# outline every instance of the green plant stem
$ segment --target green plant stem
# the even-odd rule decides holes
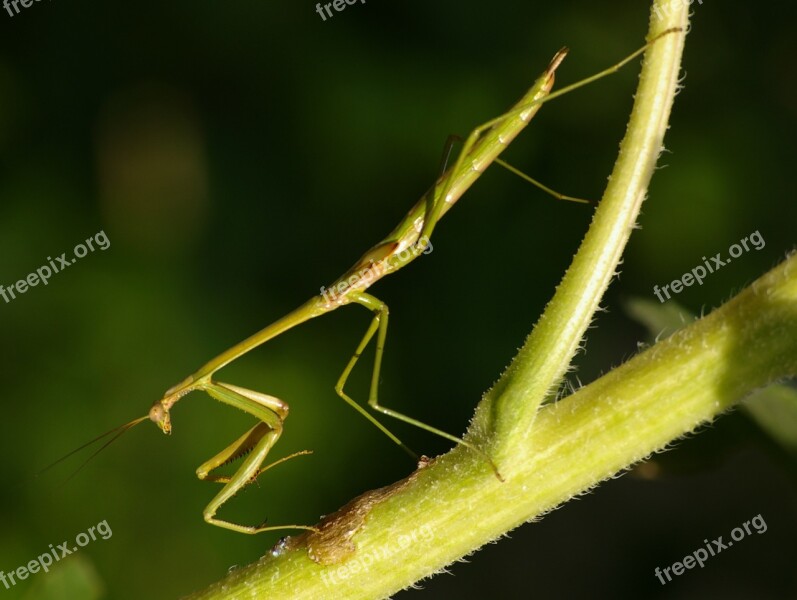
[[[681,32],[666,35],[650,46],[644,56],[644,63],[628,127],[608,184],[588,232],[554,296],[516,357],[497,383],[485,396],[479,409],[495,419],[485,426],[492,444],[491,455],[501,467],[518,446],[527,444],[540,405],[560,384],[612,278],[636,221],[661,149],[677,87],[688,16],[686,8],[665,19],[658,18],[652,13],[649,41],[670,28],[682,28]]]
[[[356,548],[323,565],[313,561],[304,542],[263,557],[260,561],[235,572],[192,598],[260,598],[300,600],[384,598],[441,569],[515,527],[540,515],[641,459],[727,409],[757,387],[797,373],[797,257],[790,258],[712,314],[682,330],[564,400],[539,408],[539,403],[562,376],[617,265],[658,155],[675,89],[683,35],[665,37],[648,50],[631,121],[604,202],[578,255],[586,256],[570,270],[538,326],[544,333],[534,334],[500,382],[481,402],[471,427],[471,438],[487,444],[498,454],[505,483],[500,483],[480,457],[461,445],[421,469],[358,512],[350,506],[341,510],[341,517],[360,516],[351,539]],[[672,26],[686,26],[687,3],[652,22],[650,37]],[[332,555],[347,545],[344,533],[315,544],[313,555]],[[534,362],[537,355],[555,355],[550,361]]]
[[[370,511],[366,524],[354,539],[358,549],[349,560],[328,566],[316,565],[302,546],[277,557],[267,556],[257,563],[236,572],[193,598],[259,598],[301,600],[383,598],[433,573],[515,527],[546,512],[599,483],[728,409],[750,392],[773,381],[797,375],[797,255],[793,256],[713,313],[683,329],[569,397],[540,409],[530,441],[512,456],[513,476],[502,484],[466,449],[459,447],[417,472],[409,483]]]

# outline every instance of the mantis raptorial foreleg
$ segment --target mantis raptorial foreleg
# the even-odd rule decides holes
[[[277,398],[229,384],[210,382],[200,387],[215,399],[241,409],[262,421],[219,453],[201,465],[197,470],[198,479],[219,482],[225,484],[221,491],[207,505],[203,513],[206,522],[238,532],[252,534],[270,530],[289,528],[300,528],[312,530],[315,528],[293,525],[266,526],[265,522],[259,526],[245,526],[216,518],[215,515],[219,508],[245,486],[255,481],[259,475],[274,466],[299,455],[309,454],[309,451],[295,453],[261,468],[268,453],[279,438],[283,429],[283,423],[288,414],[288,405]],[[239,468],[231,477],[210,475],[211,471],[245,456],[247,457]]]

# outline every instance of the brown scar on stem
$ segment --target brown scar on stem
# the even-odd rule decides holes
[[[283,543],[282,549],[290,550],[306,545],[309,558],[318,564],[329,565],[340,563],[351,557],[358,550],[352,538],[364,525],[367,517],[375,506],[396,494],[413,481],[421,469],[432,463],[430,458],[422,456],[419,460],[417,469],[406,478],[393,484],[366,492],[349,502],[336,512],[324,517],[318,525],[316,531],[303,534]]]

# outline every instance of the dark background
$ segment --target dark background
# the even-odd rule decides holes
[[[444,139],[497,115],[519,97],[563,44],[573,50],[558,73],[559,86],[596,72],[641,46],[647,29],[646,2],[470,2],[403,0],[357,4],[323,22],[310,2],[37,2],[13,18],[0,11],[0,283],[7,286],[103,229],[112,243],[9,303],[0,301],[0,374],[2,381],[0,533],[0,569],[8,572],[105,519],[114,536],[88,545],[53,573],[32,575],[0,598],[46,598],[50,588],[72,591],[61,597],[104,598],[174,598],[220,579],[230,566],[256,561],[280,535],[248,537],[203,524],[201,512],[218,487],[196,480],[193,469],[251,425],[251,419],[197,393],[175,407],[170,438],[145,422],[62,486],[78,459],[31,482],[33,472],[114,424],[142,415],[165,390],[212,357],[298,305],[342,272],[395,225],[435,176]],[[652,481],[631,475],[610,482],[480,552],[399,598],[795,597],[796,488],[794,468],[746,417],[734,412],[658,459],[660,476]],[[652,291],[756,230],[767,240],[764,250],[750,252],[676,299],[695,313],[717,306],[776,263],[796,244],[793,164],[796,116],[794,4],[696,2],[684,63],[685,87],[677,98],[664,153],[621,269],[577,363],[584,383],[630,357],[648,333],[623,312],[624,299],[654,299]],[[477,401],[509,361],[550,297],[589,223],[591,208],[555,202],[501,168],[490,169],[435,231],[433,253],[373,289],[392,309],[382,388],[382,402],[453,433],[462,433]],[[273,457],[308,448],[316,453],[281,466],[225,508],[224,515],[244,523],[315,522],[359,493],[405,476],[414,467],[390,441],[337,398],[332,387],[370,319],[363,309],[348,308],[291,332],[226,368],[222,379],[287,399],[292,413]],[[547,105],[506,154],[508,161],[566,194],[599,198],[626,124],[638,72],[638,62],[616,75]],[[769,527],[663,587],[653,574],[760,513]],[[443,452],[449,443],[401,424],[388,423],[410,446],[428,455]],[[364,399],[369,371],[364,364],[350,382],[355,398]]]

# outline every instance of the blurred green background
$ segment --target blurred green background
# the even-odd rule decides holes
[[[649,6],[643,2],[381,2],[357,4],[323,22],[311,2],[75,2],[34,2],[13,18],[0,11],[0,283],[8,286],[103,229],[111,243],[9,303],[0,300],[2,494],[0,498],[0,569],[8,572],[105,519],[114,535],[93,542],[61,564],[61,574],[37,574],[8,590],[0,587],[0,598],[173,598],[197,590],[265,554],[280,534],[249,537],[205,525],[200,513],[218,488],[195,479],[194,469],[248,427],[252,420],[198,393],[185,399],[173,412],[174,434],[167,438],[148,422],[132,431],[63,486],[79,458],[32,481],[31,475],[72,448],[117,424],[144,414],[154,400],[201,364],[317,293],[393,227],[434,178],[446,135],[463,134],[516,101],[562,44],[573,50],[557,74],[559,86],[594,73],[642,45]],[[655,480],[630,475],[614,480],[483,551],[399,598],[660,597],[795,598],[797,489],[794,466],[746,418],[735,412],[658,459]],[[676,298],[696,314],[720,304],[794,249],[797,218],[792,172],[797,116],[795,5],[697,3],[666,149],[624,261],[573,375],[586,383],[634,354],[647,333],[622,310],[625,299],[643,297],[758,229],[767,242]],[[373,289],[391,308],[391,328],[383,371],[382,402],[453,433],[462,433],[480,395],[507,365],[552,293],[591,219],[591,208],[554,202],[498,167],[487,172],[435,232],[433,253]],[[224,379],[289,401],[292,413],[274,457],[309,448],[315,454],[283,464],[225,508],[224,516],[242,522],[314,522],[363,491],[393,482],[414,468],[397,447],[337,398],[332,386],[370,320],[367,311],[352,307],[294,330],[225,369]],[[506,154],[508,161],[566,194],[599,198],[625,127],[639,68],[636,62],[617,75],[547,105]],[[663,587],[653,573],[760,513],[769,528]],[[400,424],[388,423],[411,447],[430,455],[447,450],[447,442]],[[364,364],[349,384],[355,397],[364,400],[369,370]]]

